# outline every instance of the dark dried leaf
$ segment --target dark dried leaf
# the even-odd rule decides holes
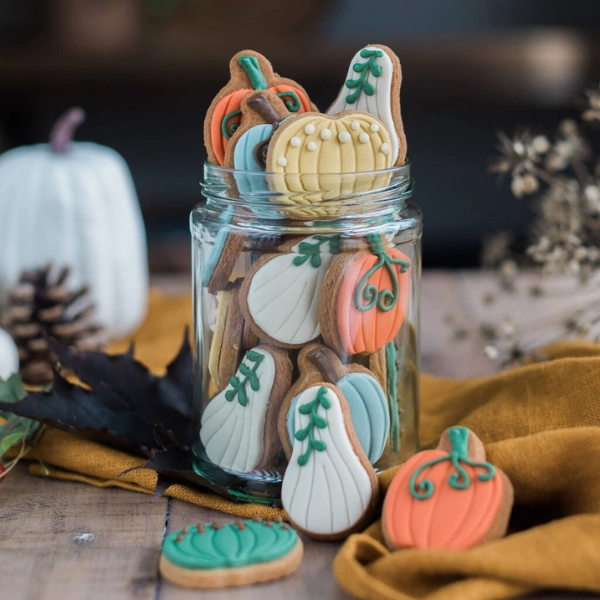
[[[154,449],[161,448],[163,439],[186,450],[192,439],[192,356],[186,331],[184,341],[178,355],[168,367],[165,377],[156,377],[142,364],[133,358],[133,349],[124,354],[111,356],[98,352],[78,352],[61,347],[51,341],[51,347],[63,365],[72,370],[83,383],[90,387],[90,391],[70,383],[57,372],[52,390],[32,393],[18,403],[0,402],[0,410],[30,418],[89,439],[144,456],[152,456]]]

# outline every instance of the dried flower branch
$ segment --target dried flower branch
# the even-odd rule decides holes
[[[511,190],[516,198],[535,194],[535,205],[538,215],[533,225],[529,242],[524,254],[516,254],[512,247],[512,241],[508,234],[500,234],[484,242],[483,266],[497,269],[501,289],[513,291],[519,274],[519,265],[528,263],[540,266],[543,275],[568,274],[576,278],[579,282],[592,284],[594,279],[600,278],[600,157],[593,153],[591,143],[582,133],[576,121],[569,119],[560,123],[557,133],[553,138],[524,131],[510,138],[504,133],[499,134],[499,154],[490,165],[489,171],[511,177]],[[508,332],[501,326],[492,326],[497,333],[496,339],[490,341],[488,326],[486,354],[505,362],[511,362],[536,353],[538,347],[567,336],[584,335],[600,342],[600,306],[593,302],[588,305],[571,310],[568,314],[549,323],[535,324],[529,323],[526,329]],[[586,91],[587,102],[580,118],[587,123],[600,123],[600,87]],[[544,291],[537,285],[535,295],[539,296]]]

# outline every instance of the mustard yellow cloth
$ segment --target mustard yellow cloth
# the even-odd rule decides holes
[[[508,537],[468,551],[388,551],[383,544],[380,522],[346,540],[334,562],[334,572],[342,588],[363,599],[492,600],[533,592],[545,588],[564,588],[600,591],[600,346],[583,343],[561,343],[547,349],[548,362],[533,364],[489,377],[461,381],[423,376],[421,395],[421,441],[424,447],[434,445],[445,427],[461,424],[474,430],[485,444],[489,459],[507,474],[514,485],[516,504]],[[55,430],[47,430],[37,448],[52,477],[83,482],[102,487],[115,486],[151,494],[156,484],[156,474],[149,470],[135,470],[119,478],[123,470],[142,464],[143,460]],[[176,352],[181,341],[183,327],[191,317],[190,298],[171,298],[153,294],[148,319],[137,336],[136,356],[159,374]],[[231,514],[249,516],[257,513],[271,519],[283,511],[259,505],[236,504],[208,492],[200,492],[183,485],[172,485],[165,494]],[[392,469],[379,475],[384,491],[396,471]],[[29,468],[34,475],[44,475],[42,468],[34,461]],[[128,342],[122,342],[111,350],[125,350]]]

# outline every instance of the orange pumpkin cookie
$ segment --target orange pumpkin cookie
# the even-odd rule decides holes
[[[317,109],[310,101],[306,92],[300,85],[289,79],[283,78],[275,73],[269,61],[259,53],[249,50],[244,50],[234,55],[230,62],[230,81],[216,96],[208,109],[204,125],[204,136],[209,162],[218,165],[223,165],[228,142],[243,120],[241,109],[242,100],[253,90],[269,90],[281,98],[290,112],[305,112]]]
[[[369,252],[343,253],[333,260],[323,283],[319,313],[319,323],[325,343],[339,354],[353,354],[374,353],[394,339],[404,320],[408,304],[410,285],[410,259],[398,250],[385,248],[385,240],[380,234],[370,234],[366,236],[369,247]]]
[[[485,461],[485,453],[482,443],[471,431],[464,427],[452,427],[443,433],[438,449],[419,452],[408,460],[400,469],[392,481],[384,502],[382,514],[383,530],[387,545],[393,549],[408,548],[465,549],[505,535],[513,502],[513,488],[507,476],[498,468]]]

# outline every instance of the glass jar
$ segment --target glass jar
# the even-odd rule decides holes
[[[197,432],[193,468],[223,493],[254,501],[277,502],[288,459],[303,434],[295,429],[295,399],[312,385],[333,385],[347,405],[345,426],[355,448],[359,446],[377,471],[401,463],[418,450],[419,330],[422,214],[409,200],[414,190],[408,165],[369,173],[310,175],[236,171],[206,164],[202,188],[205,199],[191,213],[195,334],[194,396]],[[319,424],[310,433],[318,451]]]

